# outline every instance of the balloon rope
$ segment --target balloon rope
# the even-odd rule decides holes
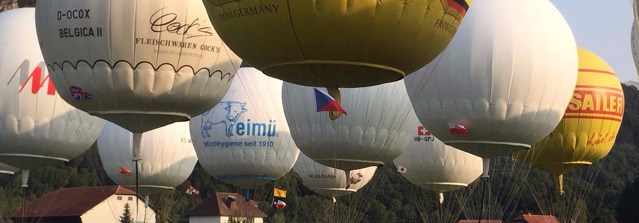
[[[483,216],[484,203],[484,197],[486,189],[487,180],[488,182],[489,178],[487,177],[483,177],[481,178],[482,182],[482,192],[480,202],[480,210],[478,223],[482,223],[481,222]]]
[[[142,133],[133,133],[133,160],[135,164],[135,184],[136,206],[136,217],[139,217],[139,168],[138,164],[141,159],[139,156],[140,152],[140,148],[141,142]]]

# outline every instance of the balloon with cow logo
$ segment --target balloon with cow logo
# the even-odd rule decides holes
[[[275,180],[290,171],[298,157],[299,151],[290,135],[290,131],[282,110],[281,91],[282,81],[267,76],[254,68],[246,67],[239,70],[228,92],[217,106],[190,121],[190,130],[196,152],[201,164],[206,171],[217,179],[245,189],[261,185]]]
[[[168,190],[172,190],[186,180],[192,172],[198,160],[191,141],[188,122],[176,122],[147,132],[142,136],[139,166],[139,186],[138,192],[142,195],[149,195]],[[134,189],[135,185],[135,177],[131,173],[135,167],[133,161],[132,144],[133,134],[129,131],[108,121],[97,140],[98,149],[103,166],[110,179],[120,185]]]
[[[49,78],[43,58],[38,45],[35,23],[35,11],[32,7],[11,10],[0,13],[0,30],[4,30],[7,35],[0,35],[0,75],[2,86],[0,90],[0,145],[0,162],[13,166],[22,170],[25,188],[30,170],[69,161],[89,149],[98,136],[103,125],[104,121],[75,108],[68,104],[59,96]]]
[[[41,48],[55,86],[60,90],[62,98],[70,104],[91,114],[106,119],[135,133],[140,133],[178,121],[186,121],[214,106],[228,89],[241,61],[220,39],[209,21],[202,0],[136,0],[122,1],[108,0],[96,1],[74,0],[50,0],[39,2],[36,7],[36,25]]]
[[[301,152],[293,168],[294,172],[297,174],[303,185],[316,193],[332,197],[340,196],[356,192],[368,184],[374,176],[378,166],[372,166],[350,171],[349,176],[347,176],[345,171],[320,164],[311,159],[302,153]]]
[[[370,87],[343,89],[342,94],[343,98],[347,98],[348,103],[342,106],[349,114],[334,121],[325,116],[320,110],[317,97],[321,97],[322,89],[298,85],[284,82],[282,94],[285,114],[290,127],[292,136],[299,149],[310,158],[323,165],[348,171],[371,166],[381,165],[391,161],[402,153],[412,137],[413,130],[407,128],[418,122],[417,118],[408,114],[413,110],[402,80]]]
[[[305,0],[288,1],[282,0],[209,0],[203,1],[213,25],[225,42],[246,61],[269,76],[300,85],[328,87],[331,94],[339,101],[339,86],[348,88],[370,86],[399,80],[433,60],[450,42],[470,5],[473,0],[423,0],[417,1],[389,0],[385,1],[369,0],[352,1],[348,0],[325,1]]]
[[[625,106],[623,90],[619,81],[611,67],[601,58],[592,52],[579,47],[579,75],[573,95],[559,124],[546,138],[534,145],[530,151],[517,153],[517,159],[531,164],[536,167],[550,172],[557,176],[558,191],[563,194],[563,174],[577,168],[589,165],[603,158],[609,153],[613,146],[620,128]]]
[[[446,145],[429,132],[424,126],[416,124],[415,127],[416,132],[409,145],[403,153],[393,161],[400,172],[407,180],[420,187],[427,190],[439,193],[439,202],[442,203],[444,199],[444,192],[460,189],[466,187],[477,179],[482,173],[483,164],[481,158],[450,146]]]
[[[18,171],[20,170],[16,168],[3,163],[0,163],[0,173],[5,174],[13,174]]]
[[[548,1],[523,0],[519,1],[497,0],[477,0],[449,46],[437,59],[414,74],[408,76],[405,83],[415,111],[421,122],[440,139],[445,143],[486,159],[484,176],[488,176],[489,159],[529,148],[552,131],[561,119],[570,99],[577,77],[577,53],[575,40],[569,26],[559,11]]]

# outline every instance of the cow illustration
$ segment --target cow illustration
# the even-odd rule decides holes
[[[223,101],[216,106],[224,106],[224,110],[218,109],[213,109],[205,112],[201,115],[202,121],[202,137],[205,138],[210,137],[209,130],[211,130],[214,125],[223,124],[225,128],[225,134],[228,138],[233,135],[233,127],[237,122],[242,113],[249,111],[245,108],[246,102],[230,101]],[[209,117],[213,120],[208,120],[207,117]],[[213,113],[210,112],[213,111]]]

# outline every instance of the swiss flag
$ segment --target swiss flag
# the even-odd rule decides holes
[[[192,185],[189,185],[187,188],[186,193],[190,195],[193,195],[194,196],[199,194],[199,191],[195,189]]]
[[[417,133],[418,135],[422,135],[427,136],[432,134],[423,126],[418,126],[417,129]]]
[[[448,123],[450,134],[453,135],[465,134],[469,132],[469,131],[464,125],[453,123]]]

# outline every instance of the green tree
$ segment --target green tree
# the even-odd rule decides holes
[[[124,207],[124,212],[122,216],[120,218],[120,223],[133,223],[133,219],[131,215],[131,212],[130,207],[128,203],[126,203]]]

